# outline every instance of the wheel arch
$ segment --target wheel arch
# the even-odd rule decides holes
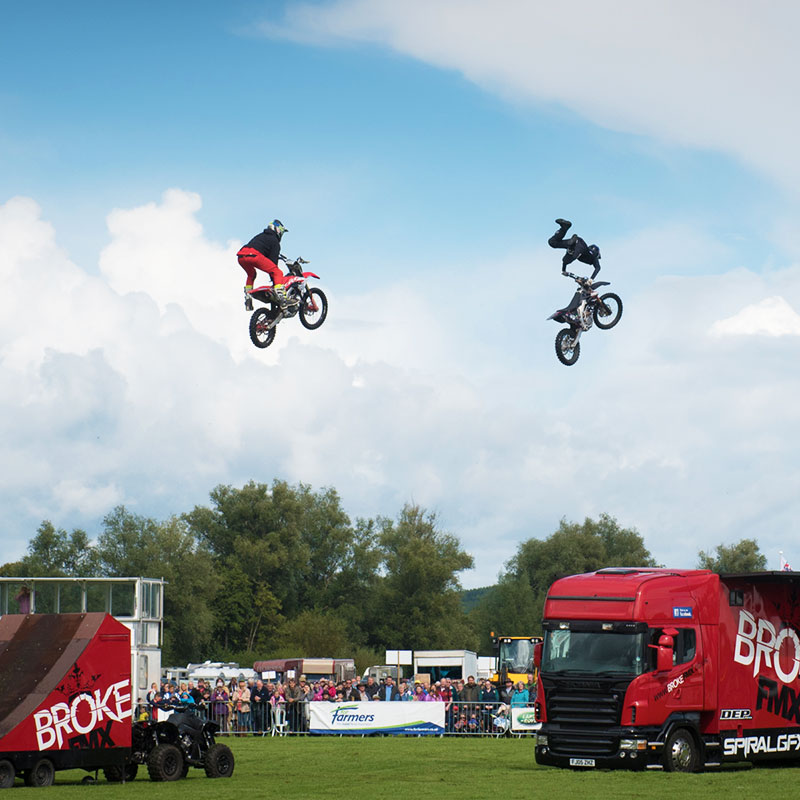
[[[690,730],[700,746],[703,742],[703,738],[700,732],[700,716],[699,712],[675,712],[669,716],[663,725],[656,741],[665,742],[674,731],[679,728],[686,728]]]
[[[156,734],[158,743],[162,743],[177,744],[179,737],[179,730],[174,724],[168,721],[163,721],[156,723]]]

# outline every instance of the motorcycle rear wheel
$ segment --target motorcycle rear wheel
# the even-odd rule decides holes
[[[563,364],[568,366],[573,364],[578,360],[580,353],[580,342],[573,342],[574,334],[570,328],[560,329],[555,339],[555,350],[558,360]]]
[[[266,328],[274,320],[274,313],[269,309],[263,308],[259,308],[252,314],[249,325],[250,338],[254,345],[259,348],[267,348],[273,341],[276,334],[276,325],[268,329]]]
[[[322,325],[326,318],[328,310],[328,303],[327,298],[323,291],[317,288],[313,288],[308,291],[301,302],[299,312],[300,320],[303,326],[311,330],[316,329]]]
[[[615,326],[619,321],[621,317],[623,308],[621,299],[616,293],[606,293],[601,296],[599,301],[593,310],[593,315],[594,321],[598,328],[606,330]]]

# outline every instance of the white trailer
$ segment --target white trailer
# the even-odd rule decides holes
[[[465,680],[471,675],[478,678],[478,658],[476,652],[465,650],[427,650],[427,651],[414,651],[413,666],[415,676],[420,675],[429,676],[431,683],[445,677],[457,680]]]
[[[491,679],[495,672],[496,662],[496,658],[493,656],[478,656],[478,673],[476,674],[476,678],[487,679]]]

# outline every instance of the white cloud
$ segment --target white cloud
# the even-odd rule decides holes
[[[756,298],[781,296],[792,306],[800,302],[800,269],[789,268],[760,275],[741,269],[719,276],[672,276],[621,289],[626,310],[618,327],[585,335],[579,363],[567,369],[556,362],[552,342],[558,328],[544,317],[568,298],[570,288],[553,270],[549,250],[509,254],[497,272],[514,275],[514,294],[498,307],[487,301],[480,264],[458,264],[431,275],[422,294],[398,285],[378,285],[358,296],[332,291],[329,318],[319,331],[305,331],[295,319],[281,324],[275,345],[261,352],[250,345],[234,245],[209,241],[196,220],[199,197],[171,190],[156,204],[111,212],[111,238],[98,276],[70,262],[35,203],[20,197],[0,206],[0,268],[6,289],[0,298],[0,428],[6,457],[0,465],[0,496],[7,520],[1,540],[8,558],[20,555],[41,519],[95,533],[100,517],[118,501],[152,516],[166,516],[205,502],[213,485],[279,478],[338,488],[351,515],[395,514],[410,499],[438,511],[442,520],[480,560],[468,584],[488,584],[522,539],[552,533],[560,519],[611,512],[625,524],[639,526],[656,558],[670,565],[692,565],[699,549],[755,534],[765,550],[789,545],[781,538],[799,512],[795,442],[800,434],[800,412],[794,403],[800,380],[785,364],[798,361],[797,337],[709,336],[714,321],[734,318]],[[646,240],[702,239],[689,227],[678,232],[647,231]],[[33,306],[29,301],[33,274],[43,275]],[[179,254],[191,256],[186,280]]]
[[[795,156],[795,133],[800,123],[800,108],[792,101],[800,62],[794,34],[800,24],[800,5],[787,0],[758,5],[742,0],[710,0],[702,3],[680,0],[643,3],[638,0],[575,0],[558,4],[520,0],[498,0],[489,7],[481,0],[410,0],[402,4],[389,0],[340,0],[321,4],[298,3],[290,7],[283,23],[264,23],[264,34],[309,42],[372,42],[442,68],[456,70],[475,83],[514,102],[558,103],[599,125],[687,146],[720,150],[766,172],[774,179],[795,190],[800,176],[800,164]]]
[[[132,209],[115,209],[108,217],[108,228],[113,240],[100,255],[100,268],[112,289],[121,294],[146,291],[162,313],[171,305],[185,315],[187,324],[234,349],[241,356],[242,350],[236,346],[241,340],[232,312],[233,304],[229,301],[238,294],[243,299],[244,273],[239,266],[235,254],[242,243],[232,241],[223,246],[204,238],[201,226],[194,215],[201,209],[201,197],[195,193],[172,189],[165,192],[161,204],[152,203]],[[168,325],[180,324],[174,316]]]
[[[710,330],[712,336],[727,336],[760,335],[775,337],[800,335],[800,317],[788,303],[782,297],[777,296],[767,298],[758,303],[749,305],[733,316],[714,322]]]
[[[115,485],[106,485],[94,487],[88,486],[79,480],[71,479],[64,479],[56,484],[53,489],[53,498],[61,504],[60,512],[66,514],[76,511],[86,516],[101,516],[106,514],[110,508],[124,501],[124,494]]]

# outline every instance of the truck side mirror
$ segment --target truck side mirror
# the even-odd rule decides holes
[[[657,650],[657,671],[666,671],[671,669],[673,665],[673,638],[663,633],[659,638]]]
[[[533,661],[534,665],[537,669],[541,667],[542,649],[542,644],[543,643],[539,642],[534,645],[533,654]]]

